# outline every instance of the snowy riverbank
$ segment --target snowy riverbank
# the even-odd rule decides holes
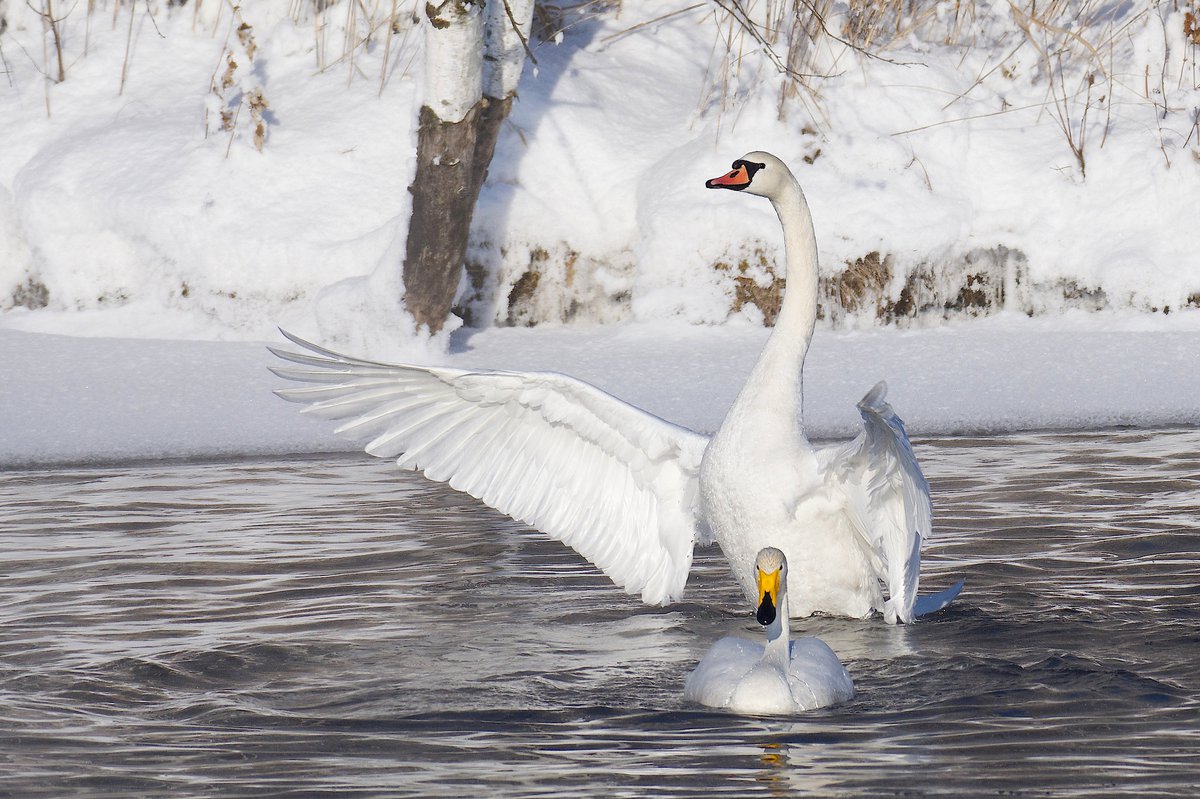
[[[1139,317],[1100,319],[1081,316],[1051,325],[1014,316],[917,331],[818,332],[806,369],[805,416],[814,438],[850,436],[858,423],[854,403],[878,378],[889,381],[891,399],[915,436],[1065,428],[1094,429],[1117,425],[1148,427],[1200,424],[1200,319],[1183,319],[1147,330]],[[88,338],[0,331],[0,468],[71,462],[136,460],[166,457],[213,457],[358,450],[331,434],[332,424],[300,417],[297,407],[270,395],[285,383],[266,371],[276,361],[261,343]],[[737,392],[766,333],[752,326],[714,327],[650,323],[581,328],[495,329],[457,332],[445,361],[460,366],[555,370],[576,375],[670,420],[704,431],[713,430]]]

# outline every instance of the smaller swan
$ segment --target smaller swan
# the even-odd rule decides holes
[[[815,709],[850,700],[854,695],[853,683],[847,671],[831,648],[816,637],[805,637],[789,642],[789,620],[787,598],[787,563],[783,551],[768,546],[758,553],[755,564],[758,597],[756,615],[757,622],[767,628],[766,646],[738,637],[723,637],[712,647],[689,677],[684,688],[684,699],[712,707],[727,708],[736,712],[755,715],[786,714]]]

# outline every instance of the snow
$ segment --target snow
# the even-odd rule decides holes
[[[638,0],[565,12],[563,29],[536,40],[476,210],[469,256],[478,280],[460,295],[474,328],[452,323],[433,340],[418,334],[402,309],[399,270],[407,234],[418,108],[426,93],[421,16],[402,11],[389,41],[385,4],[332,3],[322,11],[288,0],[242,4],[256,48],[239,41],[226,3],[113,5],[112,1],[61,7],[66,81],[54,84],[53,41],[32,3],[0,2],[0,267],[0,466],[167,457],[220,457],[351,449],[274,397],[264,343],[279,343],[277,325],[350,354],[382,359],[557,370],[582,377],[661,415],[704,431],[715,427],[765,337],[760,308],[733,302],[739,275],[765,286],[783,271],[779,225],[766,201],[702,188],[745,151],[767,148],[794,166],[812,206],[824,276],[834,279],[870,253],[880,253],[888,272],[852,310],[827,305],[806,371],[805,412],[815,437],[849,436],[856,424],[854,402],[878,379],[888,379],[893,402],[914,433],[923,435],[1200,423],[1195,361],[1200,341],[1200,263],[1194,236],[1200,168],[1200,47],[1184,39],[1182,12],[1147,2],[1088,8],[1058,42],[1049,27],[1013,25],[1021,4],[980,5],[966,21],[937,3],[928,22],[893,40],[872,60],[825,37],[812,47],[815,95],[778,104],[786,82],[752,39],[738,33],[727,51],[711,5]],[[947,309],[970,280],[984,281],[998,300],[967,315]],[[258,90],[268,103],[262,152],[257,149],[248,97]],[[885,327],[900,297],[915,286],[921,308]],[[1068,52],[1058,85],[1047,80],[1046,52]],[[1076,159],[1057,120],[1065,112],[1086,159]],[[1102,60],[1070,47],[1079,38],[1105,44]],[[213,93],[230,56],[238,63],[229,87]]]
[[[856,402],[878,379],[888,380],[889,397],[913,435],[985,434],[1037,429],[1092,429],[1118,425],[1153,427],[1200,424],[1200,371],[1194,367],[1200,346],[1200,325],[1177,324],[1173,330],[1139,329],[1135,319],[1101,326],[1091,316],[1048,325],[1021,317],[1009,317],[933,329],[818,332],[805,369],[805,421],[813,439],[845,438],[857,430]],[[334,424],[299,416],[297,406],[271,396],[271,390],[290,385],[268,373],[267,366],[280,364],[261,343],[92,338],[0,331],[0,469],[74,462],[121,461],[171,457],[233,457],[359,450],[331,433]],[[557,371],[577,376],[662,417],[703,432],[714,431],[741,386],[767,333],[748,323],[719,327],[652,322],[569,328],[499,328],[457,331],[442,362],[462,367]],[[279,335],[271,345],[290,347]]]

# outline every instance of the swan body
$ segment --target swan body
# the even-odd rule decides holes
[[[366,451],[459,489],[571,546],[627,591],[649,604],[666,604],[681,598],[696,544],[719,543],[744,594],[754,600],[756,553],[770,543],[782,550],[792,565],[788,578],[793,616],[820,612],[860,618],[880,611],[888,622],[906,621],[949,604],[962,585],[918,600],[920,544],[931,533],[929,492],[900,420],[885,400],[881,382],[858,403],[864,429],[851,443],[815,450],[804,435],[801,411],[801,371],[816,320],[817,256],[811,217],[799,184],[783,162],[768,153],[752,152],[735,162],[733,171],[706,185],[765,196],[773,203],[784,229],[788,284],[775,328],[722,425],[711,438],[660,419],[575,378],[548,372],[483,371],[380,363],[345,356],[283,333],[309,352],[270,351],[303,368],[275,367],[276,375],[311,385],[276,391],[283,399],[308,404],[303,412],[345,421],[334,432],[367,440]]]
[[[704,705],[752,715],[790,714],[848,701],[854,697],[853,680],[834,652],[820,639],[811,636],[790,641],[786,557],[779,549],[767,547],[758,553],[755,563],[756,588],[759,598],[756,607],[756,619],[766,627],[767,641],[765,645],[737,637],[725,637],[716,642],[689,677],[684,688],[685,699]]]

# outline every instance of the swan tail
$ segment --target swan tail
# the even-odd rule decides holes
[[[887,388],[887,384],[885,380],[881,380],[862,398],[858,404],[859,411],[873,411],[877,413],[890,412],[891,408],[886,402]]]
[[[919,596],[914,604],[912,614],[914,618],[929,615],[944,609],[958,596],[964,586],[964,580],[960,579],[955,584],[944,590],[935,594],[923,596]]]

